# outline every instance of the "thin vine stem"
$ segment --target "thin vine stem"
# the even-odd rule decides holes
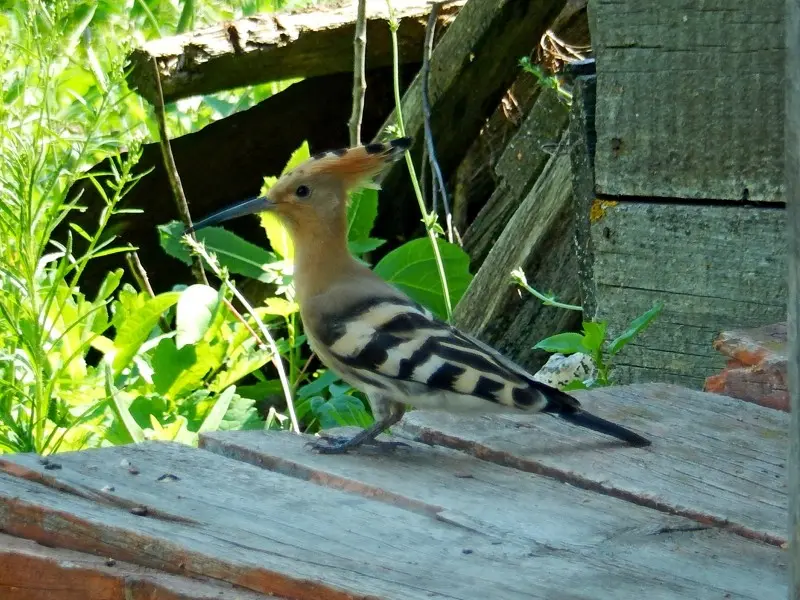
[[[410,154],[407,150],[405,157],[412,184],[429,240],[430,240],[441,283],[448,322],[452,320],[452,307],[445,270],[437,240],[435,229],[438,224],[435,214],[428,213],[424,203],[423,196]],[[398,128],[401,136],[406,136],[406,131],[402,111],[402,100],[400,92],[399,73],[399,48],[397,31],[400,25],[395,18],[393,9],[390,0],[386,0],[389,14],[389,24],[392,43],[393,67],[393,84],[396,109],[395,110]]]

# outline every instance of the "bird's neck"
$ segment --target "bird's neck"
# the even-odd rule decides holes
[[[340,217],[323,221],[315,219],[304,220],[301,228],[293,227],[294,249],[294,281],[297,300],[301,305],[305,299],[323,293],[335,282],[360,266],[347,249],[347,235],[346,218],[343,213]]]

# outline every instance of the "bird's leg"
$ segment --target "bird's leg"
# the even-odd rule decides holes
[[[390,411],[382,418],[368,428],[364,429],[349,439],[337,436],[327,436],[316,442],[308,443],[316,451],[326,454],[341,454],[365,444],[381,448],[394,450],[398,447],[409,445],[402,442],[385,442],[374,439],[387,429],[401,420],[405,411],[404,405],[399,403],[392,403]]]

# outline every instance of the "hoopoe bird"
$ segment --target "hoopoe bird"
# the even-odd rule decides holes
[[[377,436],[401,420],[407,406],[464,413],[507,411],[552,413],[574,424],[620,439],[634,446],[650,446],[650,441],[626,428],[584,411],[575,397],[537,381],[521,367],[492,348],[442,320],[385,281],[351,255],[347,247],[347,192],[402,157],[411,144],[411,138],[398,138],[386,143],[376,143],[317,154],[282,176],[264,197],[258,197],[227,207],[187,228],[187,232],[250,214],[271,211],[282,221],[294,243],[294,276],[295,296],[310,346],[323,363],[350,385],[367,394],[376,421],[351,438],[325,438],[311,445],[322,453],[341,453],[365,444],[394,446],[403,444],[376,441]]]

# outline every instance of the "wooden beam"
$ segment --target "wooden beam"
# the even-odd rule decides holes
[[[438,159],[446,181],[450,181],[453,174],[482,128],[520,72],[519,58],[530,53],[564,6],[567,0],[469,0],[432,52],[429,88],[429,98],[432,111],[431,126]],[[398,231],[397,222],[404,223],[400,230],[421,232],[420,212],[409,183],[406,163],[401,161],[379,178],[386,192],[376,224],[375,235],[386,238],[385,232]],[[418,161],[424,145],[423,122],[422,79],[418,74],[402,98],[402,109],[406,134],[414,138],[412,156]],[[392,114],[385,122],[379,133],[396,124],[396,115]]]
[[[787,45],[786,76],[787,85],[785,101],[786,115],[785,148],[785,178],[787,205],[789,253],[788,302],[788,336],[789,342],[788,365],[788,377],[791,400],[790,442],[788,475],[789,483],[789,530],[790,600],[800,600],[800,0],[786,0],[786,35]]]
[[[128,76],[129,85],[149,101],[153,102],[152,64],[155,58],[159,68],[165,101],[171,102],[181,98],[266,82],[353,71],[352,46],[355,28],[356,9],[353,4],[333,10],[320,10],[283,14],[262,14],[184,34],[150,41],[129,55],[131,70]],[[392,5],[401,24],[398,32],[401,60],[407,63],[421,63],[426,21],[431,5],[425,0],[393,0]],[[367,0],[367,70],[392,65],[391,39],[389,34],[387,5],[385,0]],[[436,30],[442,34],[467,0],[454,0],[441,8]]]

